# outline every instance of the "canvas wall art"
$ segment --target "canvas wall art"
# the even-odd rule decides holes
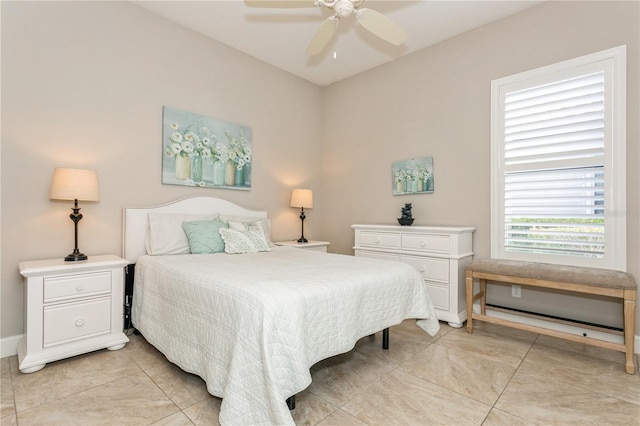
[[[162,184],[168,184],[246,190],[251,189],[252,141],[252,132],[250,127],[164,106],[163,111],[163,141]]]
[[[434,189],[433,162],[433,157],[424,157],[422,158],[405,160],[392,163],[392,187],[393,195],[402,195],[420,193],[432,193]]]

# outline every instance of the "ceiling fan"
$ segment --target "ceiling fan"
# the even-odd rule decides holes
[[[332,10],[334,14],[323,22],[307,48],[307,54],[315,55],[321,52],[328,44],[336,30],[340,20],[354,14],[359,24],[373,34],[385,41],[394,45],[401,45],[408,37],[406,31],[394,22],[381,13],[372,9],[360,7],[366,0],[281,0],[277,1],[271,0],[245,0],[245,4],[250,7],[279,8],[318,7],[324,6]]]

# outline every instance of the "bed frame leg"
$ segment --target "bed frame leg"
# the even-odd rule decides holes
[[[295,395],[290,396],[292,397],[287,398],[286,402],[289,409],[290,410],[294,410],[295,408]]]
[[[382,334],[382,347],[384,350],[388,350],[389,348],[389,328],[384,328]]]

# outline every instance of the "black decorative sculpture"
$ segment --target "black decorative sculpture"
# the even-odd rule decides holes
[[[400,225],[408,226],[412,224],[414,220],[412,216],[412,204],[407,202],[403,208],[401,208],[401,218],[397,219]]]

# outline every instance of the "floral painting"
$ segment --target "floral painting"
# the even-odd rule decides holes
[[[400,195],[420,193],[432,193],[434,189],[433,164],[433,157],[426,157],[422,158],[406,160],[392,163],[392,187],[393,195]]]
[[[169,184],[247,190],[251,189],[251,168],[252,160],[251,139],[252,133],[249,127],[168,107],[163,107],[163,148],[162,183]]]

